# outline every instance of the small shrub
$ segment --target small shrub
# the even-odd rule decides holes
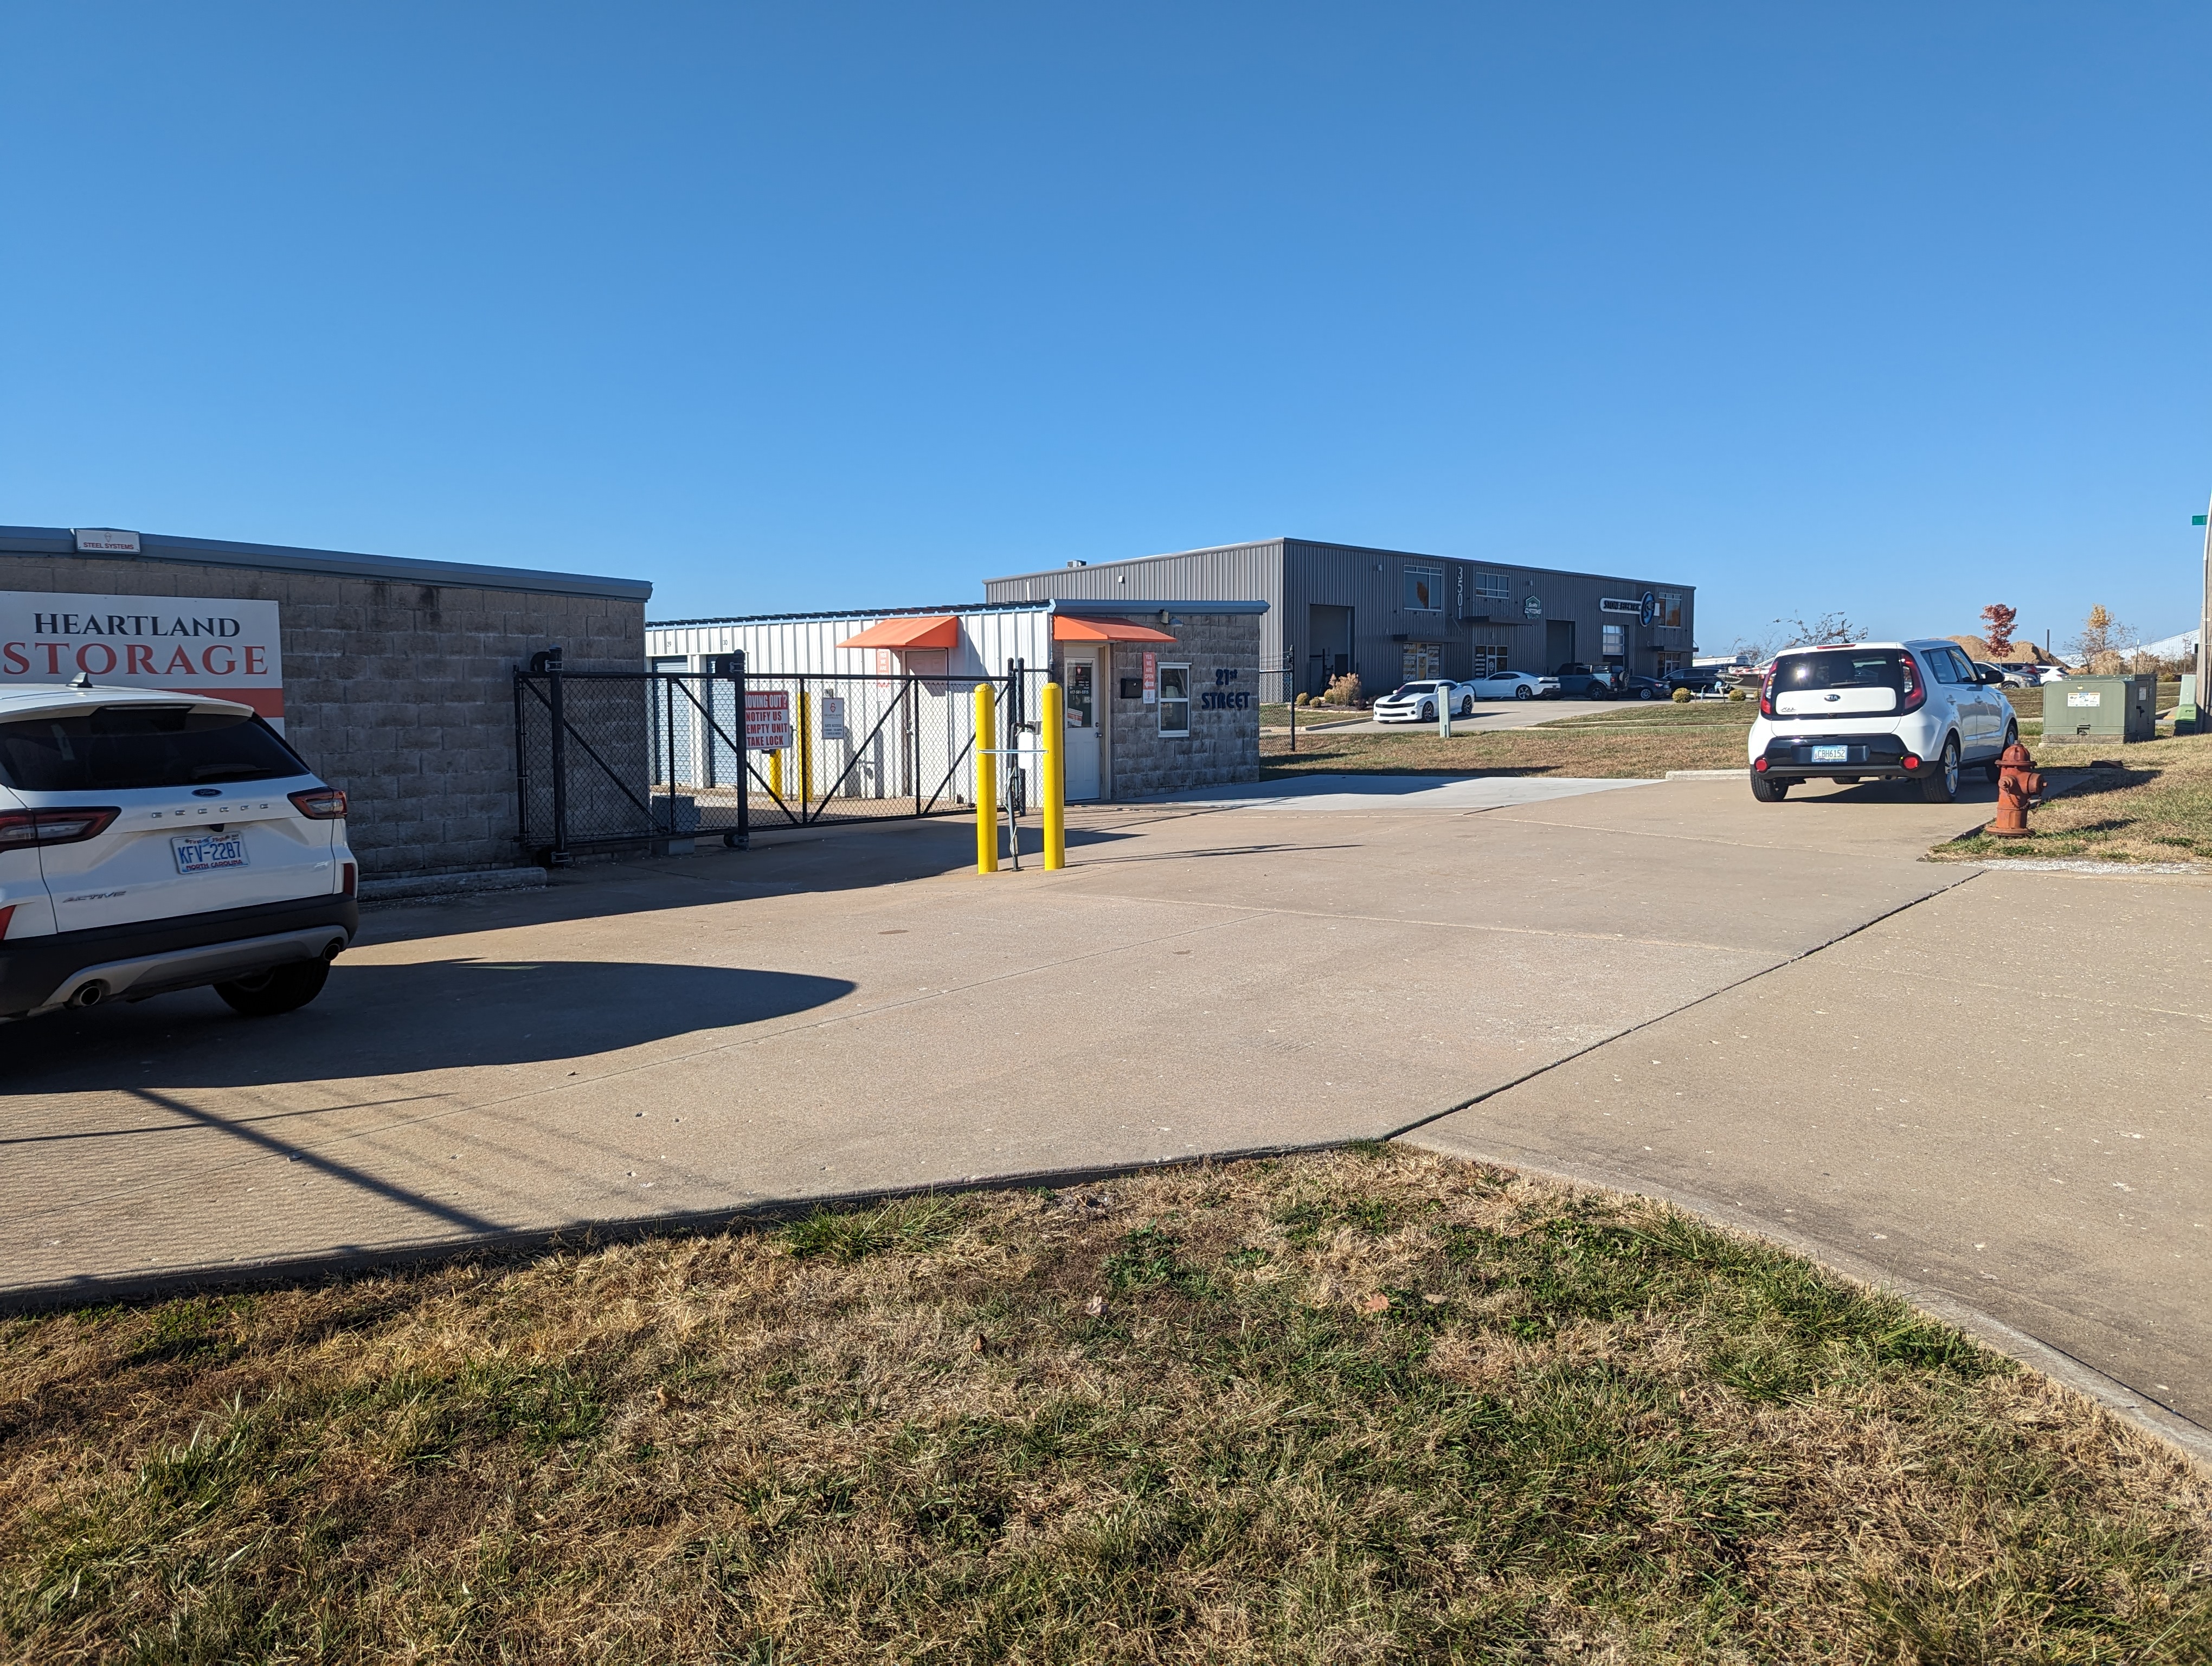
[[[1677,687],[1673,692],[1671,698],[1676,704],[1686,704],[1691,701],[1692,696],[1690,690],[1685,687]]]
[[[1727,697],[1730,702],[1743,702],[1747,697],[1746,691],[1740,688],[1730,690]]]
[[[1323,697],[1326,703],[1347,707],[1357,707],[1364,704],[1364,691],[1360,678],[1356,673],[1348,673],[1332,679]]]
[[[1302,692],[1297,696],[1296,704],[1300,707],[1309,707],[1314,703],[1314,698],[1310,693]]]

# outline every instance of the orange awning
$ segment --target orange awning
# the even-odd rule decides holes
[[[1175,643],[1178,639],[1165,632],[1121,620],[1092,620],[1056,613],[1054,617],[1054,640],[1057,641],[1099,642],[1145,642]]]
[[[958,619],[951,616],[905,617],[885,619],[835,645],[840,648],[949,649],[957,646],[959,636]]]

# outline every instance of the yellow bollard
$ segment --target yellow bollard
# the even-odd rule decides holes
[[[811,700],[808,692],[802,689],[798,694],[798,718],[796,733],[798,757],[798,784],[802,806],[811,803],[812,796],[812,755],[811,743]]]
[[[995,745],[996,725],[994,689],[989,682],[981,682],[975,687],[974,700],[977,861],[979,875],[997,873],[999,866],[999,837],[997,822],[997,759],[989,750]]]
[[[1058,683],[1047,681],[1042,693],[1041,736],[1042,742],[1042,776],[1043,866],[1048,872],[1065,867],[1065,831],[1064,690]]]
[[[783,798],[783,753],[781,749],[769,754],[768,783],[772,794],[780,800]]]

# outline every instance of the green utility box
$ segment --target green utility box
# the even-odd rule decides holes
[[[2203,718],[2197,703],[2197,678],[2192,672],[2181,676],[2178,702],[2174,715],[2173,732],[2176,736],[2202,733],[2204,727]]]
[[[2044,741],[2052,744],[2130,743],[2154,739],[2155,733],[2157,678],[2154,672],[2136,675],[2069,677],[2044,684]]]

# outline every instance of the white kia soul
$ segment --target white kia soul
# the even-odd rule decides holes
[[[257,1017],[291,1011],[313,1000],[358,929],[357,868],[345,837],[346,795],[323,782],[270,726],[243,704],[191,695],[92,685],[84,678],[73,684],[0,690],[0,1021],[208,984],[237,1012]]]
[[[1955,798],[1962,768],[1978,764],[1994,781],[2000,754],[2018,739],[2017,721],[2002,688],[2001,673],[1984,674],[1955,644],[1942,640],[1796,648],[1778,654],[1762,684],[1748,746],[1753,795],[1763,802],[1779,801],[1793,781],[1823,777],[1844,784],[1881,776],[1917,781],[1929,802],[1947,803]]]

